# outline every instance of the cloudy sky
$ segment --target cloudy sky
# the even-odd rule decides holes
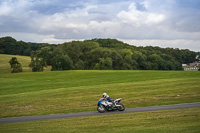
[[[132,45],[141,46],[148,46],[146,45],[165,47],[170,47],[182,49],[189,49],[193,51],[200,51],[200,0],[0,0],[0,37],[11,36],[18,40],[22,40],[28,42],[38,42],[57,43],[61,43],[73,40],[80,40],[96,38],[112,38],[117,39]]]

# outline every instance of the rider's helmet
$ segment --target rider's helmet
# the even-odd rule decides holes
[[[106,98],[107,98],[108,94],[107,96],[107,93],[103,93],[103,97]]]

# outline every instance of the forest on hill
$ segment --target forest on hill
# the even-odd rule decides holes
[[[182,64],[190,63],[195,61],[196,53],[187,49],[169,48],[164,48],[148,46],[144,47],[137,47],[123,42],[115,39],[95,39],[80,41],[64,42],[66,43],[60,44],[34,43],[21,41],[17,41],[11,37],[2,37],[0,40],[0,54],[23,55],[31,57],[31,62],[30,66],[33,71],[43,71],[43,68],[48,65],[52,66],[52,70],[182,70]]]

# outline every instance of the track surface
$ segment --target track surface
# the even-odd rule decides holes
[[[193,103],[177,104],[171,105],[155,106],[147,107],[133,108],[129,108],[122,112],[118,111],[115,111],[103,113],[98,113],[97,111],[89,112],[72,113],[64,114],[47,115],[35,116],[27,116],[19,117],[1,118],[0,120],[0,124],[5,123],[13,123],[20,122],[33,121],[44,120],[55,119],[59,119],[77,117],[93,116],[102,115],[107,115],[123,113],[140,112],[154,111],[163,110],[180,109],[187,108],[191,108],[200,107],[200,102],[196,102],[198,103]]]

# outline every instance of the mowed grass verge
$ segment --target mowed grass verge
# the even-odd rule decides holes
[[[200,130],[200,108],[191,108],[189,109],[174,110],[162,111],[158,111],[138,113],[117,114],[115,115],[95,116],[89,117],[71,118],[67,119],[47,120],[43,121],[25,122],[21,123],[3,124],[0,125],[0,131],[4,133],[19,133],[17,132],[24,133],[31,132],[36,133],[40,132],[45,133],[50,133],[52,132],[61,133],[65,132],[70,133],[98,133],[102,132],[123,133],[142,133],[140,132],[149,133],[170,133],[168,132],[175,133],[198,133]]]
[[[183,71],[127,71],[123,70],[117,71],[110,70],[100,71],[83,71],[65,71],[43,72],[26,72],[14,74],[4,72],[0,73],[0,117],[26,116],[29,115],[41,115],[62,113],[66,113],[90,111],[96,111],[96,104],[103,92],[107,92],[113,99],[121,97],[122,98],[122,102],[127,108],[134,107],[139,107],[172,104],[196,102],[200,102],[200,71],[189,72]],[[26,60],[30,57],[22,57]],[[0,55],[6,58],[7,55]],[[2,64],[6,64],[5,59]],[[7,68],[4,65],[2,68]],[[28,64],[28,62],[24,61]]]
[[[169,71],[61,71],[57,72],[26,73],[12,74],[5,74],[0,76],[0,117],[22,116],[29,115],[38,115],[62,113],[67,113],[89,111],[96,111],[96,104],[98,100],[102,95],[103,92],[107,92],[113,99],[122,97],[122,102],[127,108],[134,107],[139,107],[172,104],[182,103],[199,102],[200,96],[200,72]]]

